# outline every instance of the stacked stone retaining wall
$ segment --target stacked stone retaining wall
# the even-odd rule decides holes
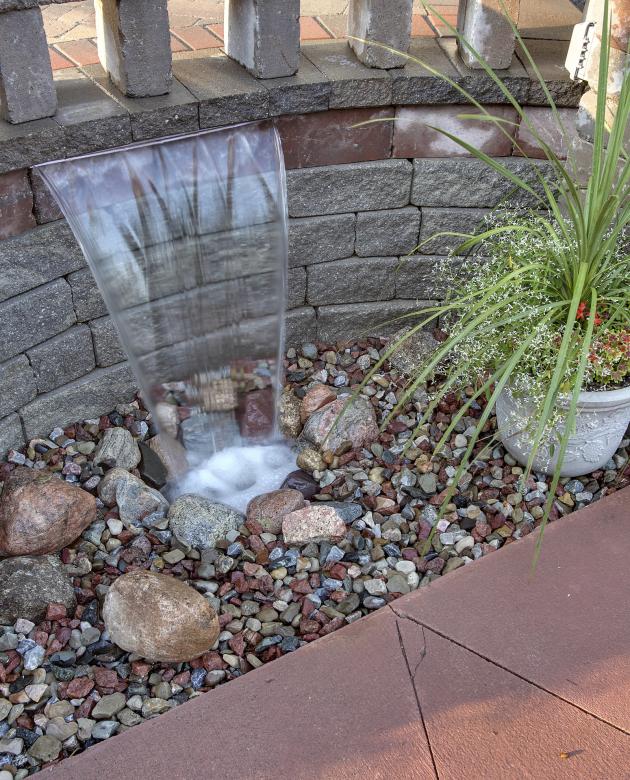
[[[63,70],[56,85],[60,109],[54,118],[16,125],[0,124],[0,454],[60,424],[105,413],[135,392],[135,383],[105,306],[73,235],[33,166],[42,162],[147,139],[256,119],[275,121],[282,138],[287,172],[289,215],[289,283],[287,305],[287,341],[344,339],[367,333],[384,333],[400,325],[389,322],[416,309],[420,302],[439,300],[446,293],[436,269],[454,245],[447,236],[424,244],[435,231],[472,231],[510,190],[501,178],[429,126],[436,125],[458,133],[521,174],[529,169],[521,154],[543,157],[515,112],[485,75],[468,70],[457,57],[451,41],[422,40],[412,44],[414,52],[467,88],[494,113],[510,121],[508,137],[497,126],[461,120],[461,98],[455,90],[416,64],[381,72],[361,65],[343,42],[303,44],[300,71],[293,77],[258,81],[226,56],[184,57],[173,62],[175,82],[170,96],[132,100],[118,93],[99,66]],[[581,91],[560,68],[565,53],[557,42],[537,41],[530,46],[570,128]],[[516,59],[503,76],[558,152],[566,153],[560,134],[554,134],[551,112],[533,75]],[[399,262],[419,244],[423,245],[412,258]]]

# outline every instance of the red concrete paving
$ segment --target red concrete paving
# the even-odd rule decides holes
[[[440,780],[463,780],[467,778],[483,778],[487,780],[516,780],[548,778],[583,778],[604,780],[621,777],[620,768],[626,765],[630,746],[628,736],[574,707],[568,706],[562,701],[425,628],[422,657],[416,663],[415,681],[429,740]],[[404,646],[417,643],[420,626],[403,619],[400,623]]]
[[[397,614],[412,618],[470,650],[630,733],[630,576],[630,489],[626,489],[573,515],[549,525],[545,532],[540,560],[534,574],[531,567],[537,535],[531,535],[475,565],[461,569],[430,587],[401,598],[392,604]]]
[[[628,489],[548,526],[537,570],[530,572],[537,533],[394,602],[389,607],[148,722],[87,750],[74,758],[42,771],[42,780],[100,780],[104,777],[133,780],[270,778],[280,780],[368,778],[406,780],[491,780],[556,779],[615,780],[629,777],[630,684],[628,658],[630,646],[628,540]]]
[[[266,779],[307,780],[318,778],[369,780],[403,777],[412,780],[435,780],[435,773],[396,628],[397,620],[391,611],[383,610],[274,663],[258,669],[160,717],[127,732],[53,768],[41,771],[42,780],[223,780]]]

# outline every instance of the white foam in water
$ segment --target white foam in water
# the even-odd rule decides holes
[[[285,444],[230,446],[213,455],[199,466],[191,470],[179,486],[177,492],[198,494],[226,504],[240,511],[244,511],[248,503],[253,497],[279,488],[289,472],[295,470],[295,453]]]

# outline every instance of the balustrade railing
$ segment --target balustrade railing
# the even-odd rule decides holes
[[[94,0],[99,60],[114,85],[125,95],[132,98],[169,94],[172,80],[172,68],[167,0]],[[58,106],[40,6],[69,0],[0,0],[0,111],[5,121],[16,123],[53,116]],[[265,79],[292,76],[297,72],[300,60],[300,0],[225,0],[225,53],[243,66],[256,78]],[[412,0],[349,0],[348,43],[363,64],[380,70],[404,66],[404,58],[387,48],[371,45],[369,41],[376,41],[403,52],[409,48],[412,25]],[[509,67],[514,53],[514,34],[505,14],[518,19],[520,0],[459,0],[458,28],[494,68]],[[613,14],[627,14],[628,0],[612,0]],[[465,48],[460,48],[461,59],[473,69],[479,65]],[[595,17],[602,0],[592,0],[587,13]]]

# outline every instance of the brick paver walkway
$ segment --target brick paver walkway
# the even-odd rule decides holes
[[[538,567],[532,574],[531,565],[537,533],[406,596],[366,618],[213,691],[41,773],[42,780],[174,780],[308,779],[477,780],[622,780],[630,777],[630,627],[628,593],[630,586],[630,488],[548,526]]]
[[[47,5],[43,9],[44,22],[54,70],[93,64],[98,61],[95,42],[96,35],[93,0],[81,0],[83,2]],[[168,0],[172,49],[174,53],[193,50],[218,49],[223,46],[223,0]],[[569,0],[527,0],[521,11],[521,28],[524,35],[568,40],[572,25],[581,20],[581,14]],[[301,34],[302,40],[345,38],[347,24],[347,0],[302,0]],[[426,12],[420,0],[415,0],[412,33],[413,37],[431,37],[450,34],[437,15]],[[442,18],[455,26],[458,0],[444,0],[431,5]]]

